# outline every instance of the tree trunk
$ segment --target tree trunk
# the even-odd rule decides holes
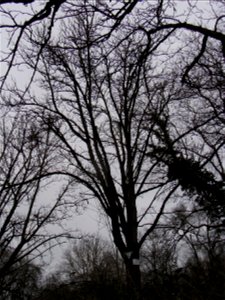
[[[139,255],[135,255],[126,261],[126,265],[127,293],[127,299],[132,300],[141,300],[141,275],[139,261]]]

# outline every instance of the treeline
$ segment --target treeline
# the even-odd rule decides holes
[[[55,299],[64,300],[81,299],[79,300],[128,299],[126,284],[126,271],[122,260],[117,250],[108,242],[96,236],[87,236],[75,241],[64,253],[62,260],[51,274],[44,275],[46,266],[41,268],[25,261],[19,265],[5,279],[3,287],[5,291],[0,299],[28,300],[51,300]],[[142,299],[161,300],[177,300],[181,299],[188,300],[198,300],[225,299],[225,254],[223,242],[217,238],[208,240],[206,234],[203,241],[199,242],[198,237],[192,236],[191,241],[171,239],[171,232],[166,234],[165,231],[159,230],[146,244],[141,256],[141,264],[142,282],[141,295]]]

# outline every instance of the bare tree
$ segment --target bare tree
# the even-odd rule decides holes
[[[167,35],[169,31],[175,32],[178,43],[180,39],[180,33],[186,34],[193,34],[194,39],[198,44],[198,48],[192,52],[186,65],[182,66],[181,79],[183,83],[189,82],[189,73],[197,63],[207,49],[211,40],[217,43],[224,57],[225,37],[223,33],[224,17],[224,5],[223,1],[208,1],[207,3],[195,4],[188,0],[183,3],[185,10],[182,10],[177,1],[165,0],[152,1],[148,3],[143,3],[139,0],[125,1],[88,1],[84,4],[88,7],[88,11],[96,12],[101,18],[103,31],[97,39],[99,41],[103,41],[112,37],[116,31],[121,29],[124,25],[129,24],[131,16],[136,19],[134,30],[139,30],[143,31],[153,39],[157,38],[158,34],[163,35]],[[7,63],[6,71],[3,77],[2,88],[11,69],[18,64],[17,55],[22,49],[27,36],[34,36],[35,31],[40,24],[47,23],[46,30],[41,34],[43,38],[38,37],[39,51],[36,56],[37,65],[42,51],[49,39],[57,33],[57,26],[53,28],[57,20],[66,20],[77,16],[73,14],[74,6],[78,7],[82,9],[84,2],[80,0],[75,4],[65,0],[56,1],[50,0],[42,5],[37,1],[0,1],[1,14],[3,18],[3,23],[0,28],[4,31],[7,30],[9,37],[9,49],[4,53],[2,61]],[[203,17],[203,13],[205,4],[211,12]],[[29,7],[28,9],[21,5],[15,10],[14,8],[15,4],[23,4]],[[164,42],[165,48],[171,41],[166,37]],[[137,12],[141,17],[137,19]],[[21,21],[22,14],[24,20]]]
[[[69,183],[65,186],[53,197],[48,196],[44,190],[54,180],[42,180],[52,167],[53,163],[56,163],[57,157],[54,153],[55,144],[52,139],[52,134],[47,130],[38,128],[36,120],[32,119],[27,115],[23,115],[14,112],[3,116],[1,120],[0,135],[1,142],[0,155],[0,166],[1,170],[0,181],[0,275],[1,294],[6,290],[10,292],[11,279],[22,270],[22,267],[37,258],[41,258],[47,250],[60,242],[60,237],[65,237],[70,235],[63,232],[57,224],[60,224],[68,215],[65,210],[66,206],[66,195],[69,189]],[[55,225],[56,232],[49,227]]]
[[[176,236],[170,228],[171,226],[171,222],[168,222],[168,228],[158,228],[148,237],[144,246],[141,252],[141,258],[143,261],[142,269],[143,277],[143,294],[145,295],[144,299],[148,299],[150,294],[152,299],[177,299],[176,295],[176,291],[180,288],[174,280],[174,275],[178,267],[178,263],[177,265],[179,255],[178,248],[179,245],[176,240]]]
[[[115,247],[108,242],[104,241],[103,239],[96,236],[87,236],[71,245],[65,252],[64,255],[63,260],[59,268],[58,274],[60,275],[62,283],[69,285],[74,292],[74,295],[80,295],[81,298],[88,299],[88,297],[96,299],[105,299],[106,297],[110,299],[124,299],[125,291],[125,270],[121,258],[116,251]]]
[[[18,60],[21,64],[19,52],[23,52],[23,45],[27,40],[27,36],[32,36],[35,31],[40,28],[40,24],[45,24],[47,30],[41,33],[42,38],[38,37],[39,50],[36,56],[36,65],[38,64],[40,56],[44,47],[51,37],[55,35],[54,26],[57,27],[56,24],[57,20],[66,19],[71,17],[71,12],[70,10],[75,4],[65,0],[51,0],[40,3],[40,1],[34,0],[20,1],[2,0],[0,3],[0,14],[2,19],[2,23],[0,26],[0,30],[2,30],[3,34],[7,35],[8,43],[7,49],[3,49],[2,53],[1,63],[6,65],[5,71],[1,79],[1,89],[2,89],[9,75],[10,71],[14,70],[18,63]],[[120,24],[129,12],[131,12],[137,1],[134,1],[130,3],[123,3],[123,5],[115,10],[115,16],[114,18],[110,8],[111,4],[109,2],[109,8],[105,7],[104,3],[98,2],[96,6],[91,3],[89,8],[100,13],[102,7],[105,12],[102,16],[107,16],[106,23],[110,17],[113,21],[112,28],[107,31],[100,39],[102,40],[109,37],[112,33]],[[83,1],[78,1],[75,6],[82,7],[83,5]],[[33,81],[34,73],[29,80]],[[18,8],[15,4],[21,4]]]
[[[98,36],[98,26],[95,22],[95,14],[82,10],[73,23],[66,27],[64,31],[65,36],[60,38],[64,45],[62,49],[59,44],[49,44],[45,49],[41,58],[42,63],[38,69],[42,87],[47,91],[46,100],[21,95],[18,104],[34,109],[43,119],[44,126],[48,125],[49,129],[61,143],[61,153],[65,166],[61,172],[69,175],[87,189],[85,194],[88,199],[96,198],[109,218],[114,241],[126,265],[130,299],[137,299],[140,288],[140,277],[139,252],[146,238],[159,223],[169,201],[177,189],[179,184],[167,180],[165,170],[159,167],[159,161],[151,158],[148,154],[148,147],[156,137],[154,129],[157,117],[167,110],[168,99],[163,92],[165,84],[154,82],[152,62],[152,56],[160,41],[152,41],[143,33],[133,34],[117,47],[113,53],[109,54],[111,45],[107,44],[104,49],[101,44],[93,42]],[[28,53],[27,60],[30,65],[35,67],[35,62],[28,58],[33,56]],[[147,204],[142,204],[144,196],[148,198]],[[142,235],[138,230],[143,226]],[[31,51],[35,49],[34,45]]]
[[[196,298],[199,299],[211,299],[214,297],[220,299],[224,298],[224,230],[220,227],[214,225],[207,215],[204,209],[189,210],[182,205],[181,207],[177,208],[171,221],[177,233],[177,240],[180,250],[178,254],[180,257],[180,266],[177,270],[175,277],[178,297],[190,299]],[[185,205],[189,205],[188,201]]]
[[[0,299],[3,300],[8,299],[27,300],[36,298],[39,293],[40,284],[41,280],[41,273],[42,275],[41,269],[38,265],[27,261],[27,258],[25,258],[20,260],[11,267],[11,271],[6,275],[5,274],[4,281],[1,277],[1,285],[0,283],[1,288]],[[10,253],[6,254],[10,256]]]

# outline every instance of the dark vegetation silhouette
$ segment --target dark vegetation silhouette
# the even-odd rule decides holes
[[[165,231],[160,232],[151,239],[141,255],[143,266],[142,272],[143,284],[141,293],[142,299],[201,299],[223,299],[225,295],[224,292],[224,273],[225,269],[224,258],[224,246],[218,245],[205,251],[204,247],[207,243],[201,246],[193,241],[193,244],[189,245],[190,249],[189,256],[184,258],[182,267],[178,265],[177,259],[178,255],[174,245],[174,240],[171,242],[171,236],[166,236]],[[73,245],[65,252],[63,261],[56,271],[47,278],[44,285],[40,286],[38,292],[33,299],[41,299],[45,300],[56,299],[106,299],[126,299],[127,295],[126,282],[126,272],[120,256],[103,240],[93,236],[84,238]],[[198,256],[194,254],[197,250]]]
[[[75,258],[70,252],[71,268],[78,258],[85,264],[85,252],[91,267],[81,277],[78,268],[74,270],[75,277],[69,278],[67,269],[63,275],[67,279],[55,276],[43,290],[41,297],[60,297],[64,295],[97,299],[106,294],[119,299],[202,299],[223,298],[223,270],[224,215],[225,211],[224,196],[224,53],[225,37],[222,30],[224,23],[224,3],[219,1],[202,4],[187,2],[185,11],[174,1],[158,1],[146,3],[139,1],[75,1],[48,1],[39,5],[35,1],[1,1],[3,23],[0,28],[8,34],[9,48],[4,51],[1,62],[5,71],[2,77],[1,104],[7,112],[4,122],[9,123],[9,113],[21,115],[20,128],[15,125],[6,133],[4,125],[2,133],[3,147],[1,161],[3,172],[1,183],[2,206],[0,243],[4,244],[2,274],[3,279],[19,261],[30,263],[36,250],[48,241],[56,242],[54,234],[40,240],[39,231],[45,223],[53,224],[62,220],[68,204],[74,207],[81,202],[87,204],[96,200],[108,221],[113,242],[118,252],[120,275],[115,272],[115,254],[105,249],[96,239],[84,240],[74,247]],[[68,181],[55,202],[49,201],[50,209],[35,206],[41,185],[50,182],[54,177]],[[22,88],[12,82],[11,74],[20,68],[29,71],[29,78]],[[95,255],[101,257],[94,267],[91,258],[94,247],[103,248],[104,256],[97,251]],[[20,215],[20,193],[28,208],[26,215]],[[181,245],[188,258],[179,265],[176,259],[181,256],[179,249]],[[28,4],[20,7],[23,18],[19,18],[15,3]],[[210,277],[213,283],[217,277],[216,289],[209,287]],[[202,5],[209,7],[212,11],[204,15]],[[26,10],[32,7],[37,8],[26,15]],[[6,138],[15,134],[19,139]],[[73,284],[79,278],[83,284]],[[218,268],[218,279],[214,268]],[[79,250],[84,252],[81,259]]]

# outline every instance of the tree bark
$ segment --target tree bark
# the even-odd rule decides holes
[[[127,299],[132,300],[141,300],[141,275],[139,261],[139,255],[135,255],[131,257],[133,258],[128,259],[126,263],[127,289]]]

